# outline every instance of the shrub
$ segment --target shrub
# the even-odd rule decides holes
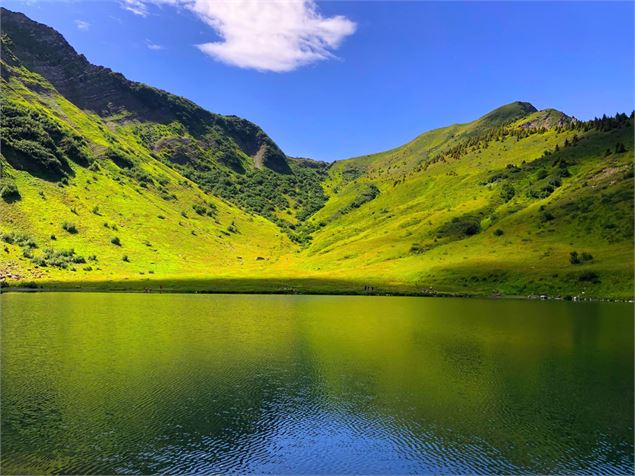
[[[553,188],[557,188],[561,186],[561,182],[559,178],[554,178],[549,181],[549,185],[553,187]]]
[[[197,214],[202,216],[206,215],[210,217],[211,217],[215,216],[216,212],[216,208],[214,204],[210,203],[206,204],[196,204],[192,205],[192,207]]]
[[[572,251],[570,254],[570,263],[575,265],[580,264],[591,261],[593,260],[593,256],[590,253],[586,252],[579,253],[576,251]]]
[[[117,246],[122,246],[119,237],[115,236],[116,237],[111,238],[111,243]]]
[[[50,248],[43,251],[42,256],[34,258],[32,262],[42,267],[56,267],[62,269],[66,269],[73,264],[81,264],[86,263],[86,259],[82,256],[76,254],[74,249],[62,250],[55,250]]]
[[[496,236],[502,236],[504,233],[505,232],[501,229],[498,229],[494,230],[493,234]]]
[[[584,262],[593,260],[593,256],[589,253],[585,252],[582,252],[581,256],[581,260]]]
[[[501,191],[501,198],[506,202],[510,201],[514,196],[515,195],[515,191],[514,187],[509,184],[504,184]]]
[[[353,208],[358,208],[362,205],[368,202],[374,200],[378,196],[380,192],[376,185],[372,184],[368,184],[366,188],[362,191],[350,205]]]
[[[10,202],[18,200],[22,197],[21,196],[17,187],[14,182],[10,181],[7,179],[0,179],[0,197],[6,201],[6,202]]]
[[[77,234],[78,232],[76,225],[70,222],[63,222],[62,224],[62,228],[66,231],[71,234]]]
[[[418,243],[413,243],[410,248],[409,253],[412,254],[421,254],[429,250],[430,248],[429,246]]]
[[[547,222],[551,221],[555,219],[555,217],[551,212],[545,211],[541,214],[541,221],[543,222]]]
[[[197,214],[202,216],[205,215],[207,210],[205,206],[199,204],[195,204],[191,206]]]
[[[499,172],[497,172],[489,177],[486,181],[481,184],[485,185],[494,183],[498,181],[507,177],[505,173]]]
[[[17,282],[17,287],[31,289],[36,289],[39,287],[38,286],[35,282],[31,281],[23,281],[18,283]]]
[[[552,192],[553,194],[553,187],[549,186],[545,186],[547,187],[544,187],[540,190],[530,190],[527,194],[529,197],[537,199],[541,199],[546,198],[551,195]]]
[[[120,150],[108,149],[105,154],[105,157],[115,163],[119,168],[126,169],[132,168],[134,165],[132,158],[126,153]]]
[[[19,233],[12,232],[8,233],[4,233],[0,234],[0,239],[6,243],[10,244],[14,244],[24,249],[33,249],[38,247],[35,241],[30,237],[23,233]]]
[[[476,223],[471,223],[466,227],[465,231],[465,235],[468,236],[472,236],[480,232],[480,225]]]
[[[595,272],[591,271],[586,271],[579,276],[579,281],[584,282],[592,282],[590,283],[596,284],[600,283],[599,275]]]
[[[124,255],[122,258],[122,261],[126,262],[130,262],[128,255]]]
[[[465,215],[463,216],[454,218],[437,229],[437,233],[436,237],[439,239],[446,237],[458,239],[475,235],[481,231],[479,218],[474,216]]]
[[[544,195],[546,198],[554,192],[554,188],[553,185],[549,184],[547,185],[541,189],[542,195]]]

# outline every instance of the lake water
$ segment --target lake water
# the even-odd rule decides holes
[[[633,306],[629,304],[507,301],[392,297],[95,294],[89,293],[25,294],[2,294],[1,443],[2,474],[21,473],[292,473],[620,473],[633,474]]]

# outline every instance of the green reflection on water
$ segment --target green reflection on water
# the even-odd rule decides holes
[[[2,298],[2,474],[40,472],[124,473],[233,471],[244,472],[508,473],[513,472],[632,473],[633,443],[633,306],[625,304],[504,301],[373,297],[95,294],[3,294]]]

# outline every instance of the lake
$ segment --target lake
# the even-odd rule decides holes
[[[382,473],[578,473],[633,474],[633,304],[389,297],[47,293],[0,295],[2,310],[1,426],[2,474],[49,473]]]

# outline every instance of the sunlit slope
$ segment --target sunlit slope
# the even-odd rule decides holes
[[[0,282],[24,286],[59,286],[136,289],[157,286],[177,290],[358,293],[377,292],[582,296],[632,298],[633,287],[633,115],[620,114],[582,123],[554,109],[539,110],[524,101],[505,105],[472,122],[429,131],[391,151],[330,163],[287,157],[259,126],[241,118],[214,114],[185,99],[128,79],[103,67],[92,65],[53,29],[2,8],[3,23],[1,71]]]
[[[140,182],[147,178],[134,167],[149,155],[197,184],[205,192],[216,196],[242,209],[266,218],[280,227],[295,241],[302,239],[293,232],[298,223],[322,206],[326,198],[320,185],[325,173],[326,163],[289,158],[261,128],[248,120],[232,115],[222,115],[209,111],[186,99],[142,83],[135,82],[105,67],[92,64],[80,54],[54,29],[33,21],[24,15],[0,7],[2,19],[2,76],[4,80],[22,82],[29,91],[42,96],[58,95],[88,115],[102,120],[98,130],[67,109],[52,111],[71,115],[76,124],[77,138],[54,138],[54,148],[46,134],[32,134],[30,121],[6,121],[2,143],[5,157],[12,166],[50,180],[59,180],[71,171],[65,164],[66,158],[89,166],[93,160],[110,160],[129,172]],[[28,107],[20,115],[30,115]],[[54,130],[54,135],[66,135]]]
[[[489,115],[471,124],[455,126],[426,133],[405,146],[384,153],[338,162],[332,167],[326,187],[331,196],[325,207],[311,219],[316,229],[311,247],[303,252],[304,261],[314,269],[343,276],[354,275],[372,282],[403,281],[425,288],[513,294],[587,292],[597,295],[631,295],[633,260],[633,136],[632,121],[623,116],[607,127],[582,125],[553,110],[527,112],[521,102],[503,108],[519,110],[521,118],[501,128],[482,129]],[[591,254],[591,258],[572,265],[571,252]],[[461,146],[471,137],[484,136],[483,140],[473,139],[471,147]],[[624,144],[625,152],[615,152],[618,144]]]
[[[65,175],[57,175],[56,165],[37,167],[9,147],[3,147],[4,186],[14,184],[18,195],[0,200],[1,231],[5,236],[0,253],[0,273],[22,280],[123,280],[145,275],[164,279],[170,277],[217,276],[249,269],[255,272],[291,246],[289,240],[274,224],[260,216],[248,213],[217,197],[203,192],[199,186],[152,156],[124,127],[118,127],[79,109],[63,97],[42,77],[19,67],[2,80],[3,113],[7,116],[15,110],[27,110],[33,124],[46,122],[46,127],[58,127],[63,140],[76,136],[85,160],[66,160],[61,166]],[[110,150],[123,150],[133,163],[120,165],[106,154]]]

